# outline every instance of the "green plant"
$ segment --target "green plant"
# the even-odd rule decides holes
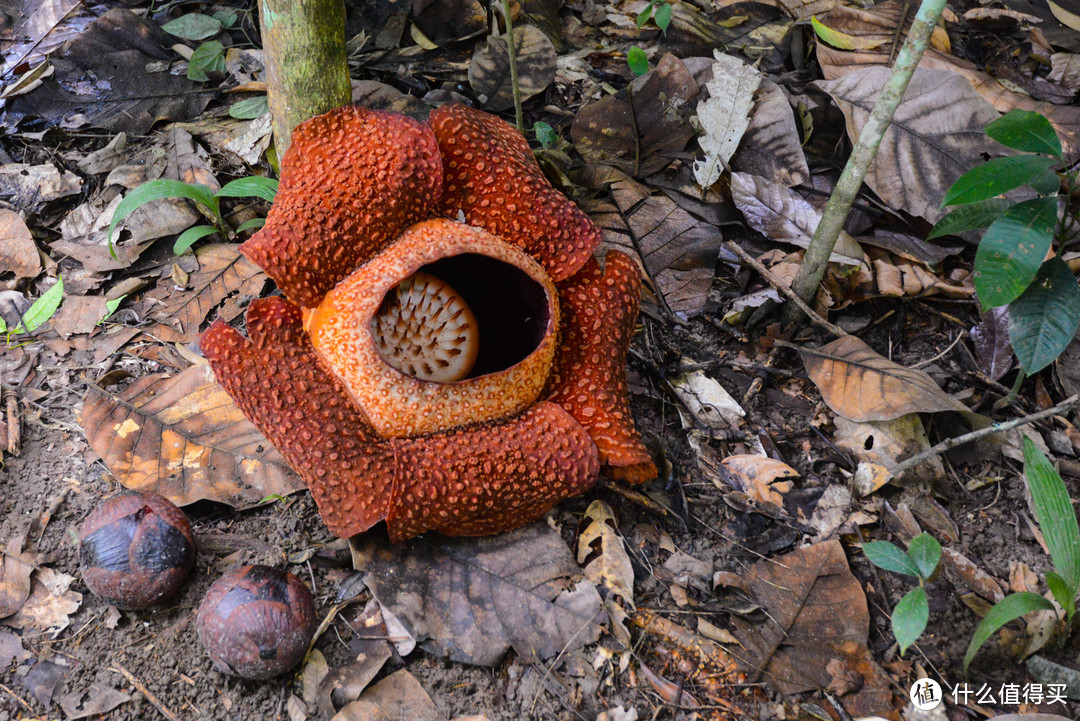
[[[665,35],[672,19],[673,11],[672,5],[666,0],[650,0],[648,6],[638,14],[636,21],[638,27],[643,27],[652,19]]]
[[[1080,285],[1060,255],[1065,246],[1076,237],[1077,213],[1070,206],[1072,194],[1080,185],[1076,169],[1060,175],[1053,169],[1062,163],[1062,145],[1050,122],[1036,112],[1014,110],[985,126],[985,133],[999,143],[1022,153],[988,160],[962,175],[945,194],[942,206],[958,206],[934,226],[929,238],[987,227],[976,253],[974,285],[983,309],[1008,305],[1009,335],[1016,355],[1025,374],[1034,374],[1055,360],[1071,341],[1080,325]],[[1026,184],[1037,197],[1016,202],[999,197]],[[1059,214],[1059,206],[1064,205],[1065,212]]]
[[[1036,521],[1044,537],[1054,570],[1046,573],[1046,582],[1051,594],[1064,613],[1065,627],[1063,637],[1067,637],[1076,622],[1076,600],[1080,587],[1080,528],[1066,488],[1059,475],[1045,455],[1028,438],[1024,438],[1024,471],[1031,497]],[[977,626],[965,655],[963,665],[965,672],[978,650],[990,636],[1007,623],[1034,610],[1054,610],[1054,605],[1043,596],[1031,591],[1011,594],[995,604]]]
[[[864,544],[863,552],[874,565],[882,569],[914,577],[919,581],[919,585],[907,593],[894,607],[891,621],[893,631],[902,655],[906,650],[925,630],[929,616],[929,607],[924,585],[935,574],[941,557],[941,545],[928,533],[921,533],[910,541],[907,553],[889,541],[875,541]]]
[[[239,17],[236,10],[226,8],[215,12],[213,16],[197,13],[188,13],[178,17],[162,26],[163,30],[179,38],[195,41],[205,40],[234,25]],[[208,40],[197,46],[188,61],[187,78],[197,81],[207,81],[209,72],[225,72],[224,46],[217,40]]]
[[[14,335],[32,333],[51,318],[60,306],[63,298],[63,278],[58,276],[57,282],[38,298],[27,310],[22,316],[18,324],[12,329],[8,328],[5,321],[0,316],[0,333],[6,334],[8,340]]]
[[[260,218],[245,222],[234,230],[230,229],[221,212],[220,199],[224,197],[257,197],[271,202],[275,198],[278,180],[260,177],[248,177],[231,181],[216,192],[203,185],[168,179],[160,179],[149,181],[132,190],[117,206],[109,228],[108,239],[110,250],[114,255],[112,239],[116,226],[136,209],[149,202],[165,198],[184,198],[195,201],[213,221],[213,225],[199,225],[189,228],[179,235],[174,244],[173,253],[180,254],[186,252],[196,241],[216,233],[224,240],[236,233],[261,227],[264,221]]]
[[[549,123],[542,121],[536,121],[533,126],[533,132],[543,148],[551,148],[557,141],[559,136]]]
[[[638,76],[644,75],[649,69],[648,59],[643,49],[637,46],[633,46],[627,52],[627,62],[631,70]]]

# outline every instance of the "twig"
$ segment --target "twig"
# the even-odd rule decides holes
[[[939,455],[951,449],[980,439],[995,433],[1011,430],[1017,427],[1035,422],[1054,415],[1062,414],[1080,405],[1080,394],[1072,396],[1054,407],[1003,423],[993,425],[958,436],[946,439],[929,449],[907,459],[888,470],[895,477],[929,458]]]
[[[11,696],[22,706],[29,712],[33,713],[34,709],[30,705],[11,689],[5,685],[0,684],[0,688],[5,692]]]
[[[164,716],[171,721],[179,721],[179,718],[172,712],[140,681],[125,668],[120,664],[116,662],[109,670],[119,673],[125,677],[139,692],[143,694],[152,705]]]
[[[780,281],[761,263],[732,241],[726,241],[727,246],[744,262],[758,272],[767,283],[794,303],[800,310],[804,312],[811,321],[824,328],[837,337],[850,335],[818,314],[789,287]]]
[[[504,16],[506,27],[508,54],[512,95],[514,104],[516,125],[519,133],[524,134],[522,102],[516,60],[516,53],[513,26],[511,16],[511,9],[509,0],[502,0],[501,9]]]
[[[6,412],[4,420],[0,422],[5,422],[7,426],[7,448],[0,451],[6,450],[11,455],[16,456],[20,453],[21,442],[20,419],[17,392],[12,388],[4,386],[0,392]]]

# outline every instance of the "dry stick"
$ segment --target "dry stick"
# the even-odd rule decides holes
[[[850,335],[839,327],[829,322],[818,314],[801,298],[789,287],[780,281],[761,263],[732,241],[727,241],[727,246],[745,263],[758,272],[769,285],[788,298],[814,323],[824,328],[837,337]]]
[[[922,0],[919,10],[893,67],[892,73],[883,88],[866,123],[863,127],[849,159],[826,205],[820,222],[814,234],[792,286],[795,293],[805,301],[810,302],[816,294],[836,241],[864,178],[912,76],[926,48],[930,36],[941,15],[946,0]],[[798,319],[799,308],[789,304],[785,310],[785,319],[790,322]]]
[[[927,459],[941,454],[955,447],[977,440],[995,433],[1007,431],[1017,427],[1041,420],[1050,416],[1061,414],[1074,408],[1080,406],[1080,394],[1072,396],[1054,407],[1003,423],[993,425],[959,436],[946,439],[931,448],[912,457],[888,469],[893,477],[897,476]]]
[[[0,390],[0,396],[6,411],[6,420],[0,420],[0,423],[6,423],[8,441],[6,451],[13,456],[19,455],[21,444],[21,434],[18,396],[14,388],[3,386]]]
[[[108,669],[121,674],[142,694],[143,694],[152,705],[155,706],[160,713],[171,721],[179,721],[179,718],[172,712],[141,682],[125,668],[121,664],[117,663]]]

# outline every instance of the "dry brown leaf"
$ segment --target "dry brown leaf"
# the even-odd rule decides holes
[[[780,479],[796,477],[800,474],[794,469],[781,461],[764,456],[752,454],[738,454],[725,457],[720,463],[726,470],[734,488],[759,501],[771,503],[783,507],[783,495],[792,489],[792,483]],[[728,489],[717,483],[718,488],[725,491]]]
[[[40,256],[29,229],[19,214],[8,209],[0,209],[0,273],[11,272],[18,278],[34,278],[42,271]]]
[[[584,518],[591,520],[577,539],[577,559],[587,579],[600,588],[605,589],[604,605],[612,622],[610,630],[629,649],[631,641],[626,624],[627,614],[623,604],[632,610],[636,608],[633,598],[634,571],[622,537],[618,532],[613,512],[605,502],[596,500],[585,510]]]
[[[581,573],[570,551],[557,533],[545,524],[534,524],[513,532],[484,538],[452,538],[430,536],[395,545],[369,534],[353,538],[354,566],[367,572],[363,580],[385,611],[392,613],[429,653],[466,663],[489,666],[498,663],[508,648],[513,647],[521,662],[533,662],[578,649],[595,640],[605,619],[597,589],[588,580],[571,581]]]
[[[746,651],[737,657],[751,682],[761,679],[784,695],[826,687],[831,679],[825,666],[837,655],[844,641],[864,646],[868,638],[869,618],[866,599],[858,580],[851,574],[843,548],[839,541],[835,540],[802,548],[790,554],[758,563],[751,567],[748,579],[754,598],[767,612],[768,621],[761,624],[753,623],[736,616],[732,618],[735,633]]]
[[[53,318],[53,329],[61,338],[66,339],[75,334],[86,334],[92,332],[107,314],[107,298],[103,296],[68,296],[60,309]]]
[[[485,45],[478,47],[469,65],[468,78],[470,85],[483,103],[486,110],[497,112],[511,108],[514,104],[506,36],[489,36]],[[556,70],[556,51],[552,42],[542,31],[531,25],[514,27],[515,52],[517,69],[517,78],[521,100],[524,101],[544,91],[554,81]]]
[[[15,613],[23,606],[30,594],[31,586],[31,576],[35,566],[31,558],[23,552],[26,539],[24,534],[11,539],[0,560],[0,618],[8,617]]]
[[[70,616],[79,610],[83,595],[69,589],[74,577],[47,567],[41,567],[34,576],[29,597],[17,612],[3,621],[4,624],[20,629],[31,629],[41,632],[57,632],[67,627],[70,623]]]
[[[0,164],[0,197],[15,208],[29,212],[34,210],[44,203],[81,192],[83,179],[69,171],[60,171],[51,163],[32,165],[17,163]]]
[[[1051,57],[1051,70],[1047,77],[1052,81],[1057,82],[1073,93],[1080,92],[1080,54],[1072,53],[1054,53]]]
[[[330,721],[400,721],[404,719],[411,721],[442,721],[446,718],[442,716],[426,691],[415,678],[404,668],[390,675],[370,688],[358,700],[346,705]]]
[[[867,487],[880,487],[882,475],[876,468],[888,469],[930,447],[920,416],[916,413],[910,413],[891,420],[883,421],[853,422],[841,416],[835,418],[836,433],[833,438],[838,446],[847,451],[870,472],[869,478],[859,478],[859,488],[862,496]],[[933,456],[902,474],[906,480],[936,480],[944,477],[945,473],[940,457]],[[870,480],[869,486],[862,484]]]
[[[117,395],[91,385],[80,417],[90,446],[120,482],[128,488],[158,492],[181,506],[204,498],[236,506],[253,505],[269,495],[286,495],[304,487],[276,450],[244,416],[214,378],[208,365],[194,366],[176,376],[165,374],[144,376]]]
[[[785,90],[771,80],[763,79],[759,91],[759,95],[741,144],[730,162],[731,169],[763,177],[782,186],[791,187],[805,182],[809,177],[809,170],[801,145],[801,140],[795,121],[794,115]]]
[[[802,348],[799,352],[809,376],[822,393],[823,400],[837,414],[854,421],[890,420],[910,413],[952,411],[968,412],[967,407],[947,394],[923,371],[904,367],[875,352],[865,342],[854,336],[845,336],[817,349]]]
[[[191,291],[174,291],[171,279],[160,280],[156,294],[167,294],[166,306],[152,316],[158,323],[151,334],[162,341],[189,343],[198,337],[200,326],[212,310],[234,294],[257,297],[267,280],[261,269],[239,253],[235,244],[216,244],[202,247],[194,253],[200,269],[191,275],[189,280]],[[235,303],[218,315],[228,323],[244,309]]]

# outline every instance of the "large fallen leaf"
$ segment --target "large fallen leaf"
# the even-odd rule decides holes
[[[41,204],[79,193],[82,189],[82,178],[67,170],[61,171],[51,163],[32,165],[20,163],[9,163],[0,166],[0,198],[16,208],[28,212],[36,210]]]
[[[152,316],[158,323],[151,334],[165,342],[190,343],[198,337],[200,327],[211,311],[234,294],[253,298],[258,296],[267,280],[262,270],[238,252],[236,244],[216,244],[202,247],[194,253],[200,269],[191,275],[189,280],[190,290],[174,291],[172,279],[161,280],[155,295],[167,294],[166,305]],[[223,309],[218,315],[228,323],[244,309],[235,303]]]
[[[364,692],[360,698],[344,707],[332,717],[331,721],[402,721],[406,719],[410,721],[442,721],[445,717],[440,713],[432,700],[423,687],[408,670],[402,669],[388,676]]]
[[[885,135],[865,179],[866,184],[891,207],[902,209],[936,223],[945,213],[939,206],[946,190],[965,172],[988,157],[1002,154],[1003,148],[983,134],[983,127],[999,114],[978,95],[967,81],[952,72],[920,69],[915,73]],[[833,81],[819,83],[820,87],[832,96],[845,115],[848,134],[854,141],[858,139],[890,71],[883,67],[869,67],[852,71]]]
[[[698,218],[681,207],[664,192],[652,193],[643,185],[616,170],[611,170],[611,176],[617,179],[611,185],[616,206],[605,202],[592,209],[591,217],[603,232],[606,243],[625,252],[638,260],[658,297],[659,304],[674,313],[692,317],[703,310],[711,287],[723,239],[719,228]]]
[[[18,213],[5,209],[0,209],[0,273],[11,272],[18,278],[34,278],[41,272],[42,266],[36,245],[26,224]]]
[[[697,139],[705,157],[695,161],[693,169],[696,180],[703,188],[710,188],[720,177],[740,143],[750,123],[750,114],[754,104],[754,97],[762,78],[761,73],[738,58],[715,50],[712,68],[712,79],[705,85],[710,96],[698,104],[697,112],[698,122],[705,134]]]
[[[882,356],[857,337],[845,336],[816,349],[802,348],[799,352],[809,376],[822,393],[823,400],[836,413],[850,420],[861,422],[893,419],[909,413],[952,411],[968,412],[967,407],[947,394],[923,371],[904,367]]]
[[[682,153],[687,143],[696,134],[689,119],[698,90],[697,84],[682,61],[670,54],[662,57],[655,69],[631,83],[629,89],[616,95],[610,95],[584,106],[577,114],[571,127],[571,137],[577,151],[586,159],[616,167],[634,177],[643,177],[660,171]]]
[[[384,609],[389,610],[428,651],[451,660],[478,665],[495,665],[511,646],[523,662],[534,662],[583,647],[597,639],[604,616],[596,588],[586,580],[573,581],[581,572],[561,537],[545,524],[535,524],[513,532],[485,538],[446,538],[434,535],[395,545],[369,535],[354,537],[354,566],[367,572],[363,580]]]
[[[768,79],[762,79],[756,103],[743,139],[730,164],[732,169],[764,177],[777,184],[790,187],[806,182],[810,176],[794,114],[785,89]]]
[[[480,99],[486,98],[485,109],[496,112],[512,108],[514,103],[506,35],[488,37],[485,45],[479,46],[469,65],[468,75],[469,83]],[[521,100],[524,101],[544,91],[554,80],[556,71],[556,52],[551,40],[541,31],[532,25],[525,25],[514,28],[517,79]]]
[[[248,421],[216,381],[208,365],[198,365],[174,377],[168,374],[144,376],[116,395],[91,384],[80,416],[89,444],[117,479],[128,488],[158,492],[181,506],[206,498],[238,507],[251,505],[270,495],[286,495],[304,487],[302,483],[263,435]]]
[[[735,634],[745,651],[737,657],[750,682],[762,680],[781,693],[787,695],[827,686],[831,678],[825,668],[830,660],[840,655],[843,642],[865,645],[868,637],[869,617],[866,599],[858,580],[851,574],[843,548],[839,541],[835,540],[802,548],[790,554],[755,564],[745,578],[755,600],[766,610],[766,620],[758,625],[736,616],[732,618]]]
[[[627,609],[634,610],[633,589],[634,571],[622,537],[618,530],[612,509],[603,501],[597,500],[591,503],[583,516],[591,521],[580,534],[577,541],[577,559],[587,579],[603,590],[604,607],[611,621],[611,632],[629,649],[631,641],[626,625]]]

